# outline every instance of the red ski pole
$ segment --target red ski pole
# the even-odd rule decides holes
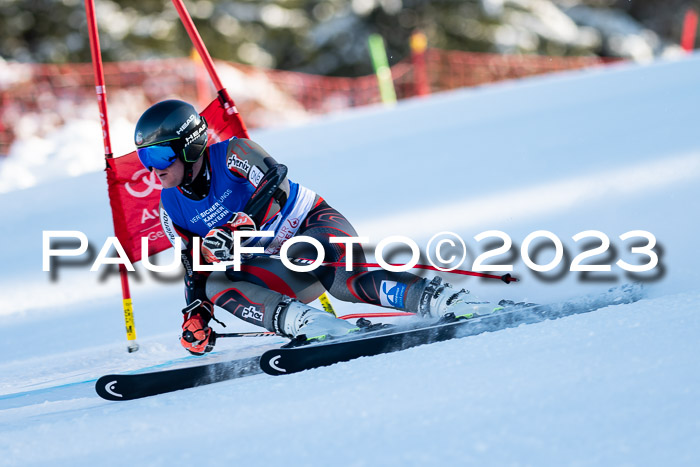
[[[500,276],[496,275],[475,272],[456,269],[447,271],[444,271],[434,266],[428,265],[416,264],[412,268],[430,270],[455,274],[494,279],[499,279],[507,284],[520,281],[509,273]],[[381,266],[377,263],[352,263],[353,267],[381,268]],[[320,266],[337,267],[346,267],[346,262],[323,262],[318,265]],[[313,261],[305,258],[288,258],[293,262],[308,262],[309,264]],[[402,266],[399,264],[387,263],[392,266]]]

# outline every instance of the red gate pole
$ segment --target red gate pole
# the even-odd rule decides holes
[[[172,0],[172,1],[184,26],[208,73],[217,91],[219,99],[227,113],[231,115],[238,112],[233,101],[224,87],[215,69],[213,61],[193,21],[184,4],[183,0]],[[241,119],[242,130],[247,135],[247,130]]]
[[[427,45],[427,39],[424,33],[417,31],[412,34],[410,39],[411,59],[413,65],[415,94],[418,96],[425,96],[430,94],[430,88],[425,58]]]
[[[698,22],[698,13],[693,8],[689,8],[685,13],[682,31],[681,46],[686,52],[690,52],[694,49]]]
[[[113,157],[110,136],[107,111],[105,83],[94,4],[94,0],[85,0],[85,3],[93,68],[95,78],[96,92],[102,128],[105,157],[107,164]],[[121,281],[123,300],[123,306],[128,344],[128,352],[134,352],[138,350],[139,346],[136,340],[136,334],[133,316],[132,302],[130,294],[128,278],[126,268],[121,263],[119,268]]]

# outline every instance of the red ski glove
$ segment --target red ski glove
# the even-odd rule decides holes
[[[248,215],[243,212],[237,212],[229,222],[218,227],[211,229],[203,240],[201,248],[202,255],[208,263],[215,263],[230,260],[233,254],[233,249],[234,245],[233,234],[234,230],[249,231],[256,231],[255,223]]]
[[[184,317],[184,322],[182,326],[183,331],[180,342],[186,350],[195,355],[201,355],[212,350],[215,343],[215,337],[211,328],[207,325],[213,315],[211,303],[197,299],[182,310]]]

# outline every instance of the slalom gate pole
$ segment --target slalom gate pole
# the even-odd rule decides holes
[[[94,0],[85,0],[85,4],[89,33],[89,37],[98,106],[99,110],[102,129],[105,155],[106,162],[113,157],[109,128],[106,98],[106,92],[97,25]],[[128,344],[127,350],[131,353],[138,350],[139,346],[136,340],[136,333],[134,321],[132,303],[129,286],[127,271],[124,265],[120,263],[119,268],[122,289],[124,314]]]
[[[194,47],[202,61],[216,89],[220,101],[229,115],[238,113],[234,103],[227,91],[224,87],[216,70],[212,58],[207,49],[191,17],[184,4],[184,0],[171,0],[177,11],[181,21],[187,32]],[[241,124],[247,137],[247,131],[241,118]]]
[[[417,96],[426,96],[430,94],[430,88],[426,64],[426,59],[427,39],[425,34],[420,31],[415,31],[410,38],[411,60],[413,66],[414,78],[414,91]]]
[[[681,39],[681,47],[688,53],[692,52],[695,46],[696,36],[698,24],[698,13],[693,7],[688,8],[684,16]]]
[[[209,75],[215,87],[218,91],[224,88],[216,70],[212,59],[193,21],[184,4],[183,0],[171,0],[177,11],[182,23],[185,28]]]

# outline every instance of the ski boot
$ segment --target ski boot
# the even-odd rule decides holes
[[[275,320],[275,330],[279,333],[292,338],[295,345],[299,345],[347,335],[360,329],[345,320],[338,318],[327,312],[312,307],[295,300],[280,303],[278,316]]]
[[[492,313],[503,308],[500,306],[495,306],[491,303],[480,301],[470,295],[468,290],[462,289],[458,291],[447,283],[442,283],[441,277],[436,277],[426,286],[421,299],[419,309],[419,315],[426,317],[454,319],[470,319]]]

